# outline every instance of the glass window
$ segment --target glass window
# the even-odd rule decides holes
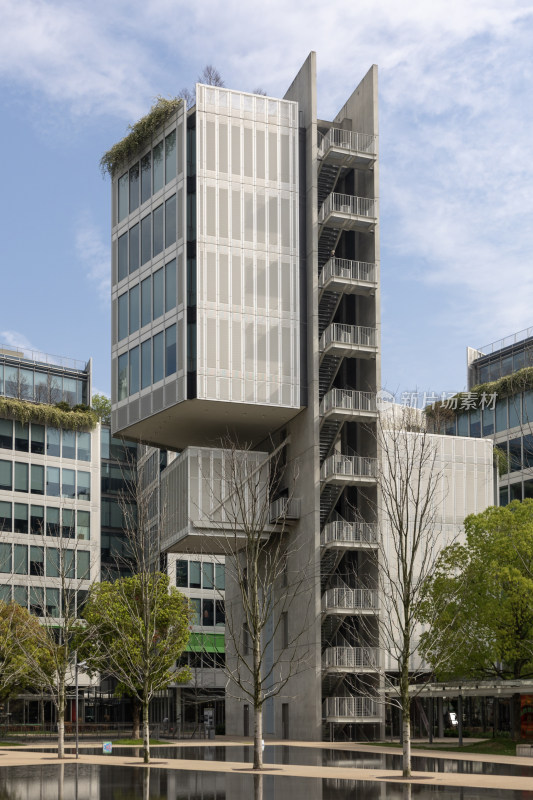
[[[63,555],[63,559],[65,576],[70,579],[75,578],[75,550],[65,549],[62,554]]]
[[[214,564],[211,562],[203,562],[202,577],[202,588],[207,589],[214,589]]]
[[[76,380],[71,378],[63,377],[63,401],[67,402],[70,406],[74,406],[77,401],[77,384]]]
[[[163,150],[164,145],[162,140],[153,149],[153,192],[154,194],[162,188],[164,184],[164,173]]]
[[[142,327],[151,322],[151,278],[149,277],[141,282],[141,327]]]
[[[482,412],[483,432],[483,437],[494,434],[494,409],[485,408]]]
[[[164,356],[163,349],[164,345],[163,336],[163,331],[153,338],[153,382],[155,383],[164,378]]]
[[[78,487],[78,491],[77,493],[78,499],[86,500],[90,500],[90,472],[84,472],[80,471],[77,473]]]
[[[129,394],[131,395],[139,391],[139,347],[137,346],[130,351],[129,358]]]
[[[129,273],[131,274],[137,270],[138,270],[140,262],[139,259],[140,255],[139,250],[140,245],[139,238],[139,224],[135,224],[129,231]]]
[[[15,503],[14,506],[14,533],[28,533],[28,508],[27,504]]]
[[[176,242],[176,195],[172,195],[165,203],[165,247],[169,247]]]
[[[192,611],[192,615],[191,622],[194,625],[200,625],[201,609],[201,600],[197,598],[190,598],[190,603]]]
[[[163,267],[153,274],[153,319],[155,320],[164,313],[164,276]]]
[[[29,492],[29,465],[26,463],[15,463],[15,487],[14,485],[15,491],[24,492]]]
[[[77,432],[77,458],[82,461],[89,462],[91,459],[91,435],[87,432]]]
[[[90,538],[90,511],[83,511],[77,510],[77,538],[88,541]]]
[[[44,454],[45,450],[45,429],[43,425],[32,423],[31,426],[31,452],[37,454]]]
[[[135,332],[139,329],[139,286],[138,284],[132,288],[129,293],[129,333],[131,334]]]
[[[518,394],[513,396],[508,399],[509,419],[509,428],[511,428],[519,426],[522,414],[521,413],[521,396],[522,395]]]
[[[509,440],[509,472],[514,472],[522,470],[521,442],[521,438],[516,438]]]
[[[26,586],[14,586],[14,593],[13,591],[14,598],[14,602],[26,608],[28,604],[28,590]]]
[[[75,526],[75,513],[73,509],[69,508],[63,508],[61,518],[61,535],[65,538],[74,538]]]
[[[4,394],[4,365],[0,363],[0,394]]]
[[[118,280],[120,281],[127,277],[128,273],[128,232],[118,238]]]
[[[201,588],[201,562],[197,561],[189,561],[189,588]]]
[[[49,456],[60,457],[60,432],[58,429],[47,427],[47,455]]]
[[[126,399],[128,395],[128,353],[124,353],[118,357],[118,400],[120,401]]]
[[[44,507],[41,505],[31,505],[30,510],[30,533],[34,535],[43,535],[45,531],[44,522]]]
[[[41,576],[44,575],[44,548],[39,546],[33,546],[33,544],[30,548],[30,575],[37,575]]]
[[[225,604],[223,600],[215,600],[215,625],[225,625]]]
[[[12,598],[11,595],[12,592],[10,584],[2,584],[0,587],[0,600],[5,603],[10,603]]]
[[[101,458],[109,459],[110,455],[110,430],[107,428],[101,428]]]
[[[33,401],[34,397],[34,375],[33,370],[29,370],[21,368],[20,371],[20,382],[19,386],[20,398]]]
[[[79,617],[81,615],[86,604],[88,599],[88,592],[85,590],[78,590],[76,593],[77,613]]]
[[[15,424],[15,449],[22,452],[29,452],[29,426],[21,423],[17,421]]]
[[[46,587],[46,615],[50,617],[57,618],[61,616],[60,611],[60,605],[59,601],[60,593],[58,588],[52,588]]]
[[[165,330],[165,375],[168,376],[176,372],[176,325],[173,325]]]
[[[13,424],[12,420],[0,419],[0,448],[9,449],[9,450],[13,449]]]
[[[63,458],[74,459],[76,458],[76,435],[75,431],[63,430],[62,433],[62,454]]]
[[[76,474],[75,470],[71,469],[65,469],[65,467],[62,471],[62,496],[69,498],[75,498],[76,494],[75,489]]]
[[[58,537],[60,534],[59,509],[60,508],[48,507],[46,509],[46,532],[48,536]]]
[[[215,564],[215,589],[223,591],[225,588],[225,564]]]
[[[151,195],[151,152],[145,154],[141,160],[141,204],[147,201]]]
[[[19,384],[18,367],[13,367],[5,365],[4,370],[5,379],[4,382],[4,391],[6,396],[17,398],[19,393]]]
[[[523,445],[523,464],[524,468],[528,468],[533,467],[533,434],[528,434],[524,436],[522,441]]]
[[[151,215],[148,215],[141,220],[141,265],[143,265],[151,259],[152,247],[152,236],[151,238],[152,226]]]
[[[523,404],[523,421],[525,424],[529,423],[533,423],[533,391],[528,391],[524,393]]]
[[[153,257],[157,256],[163,249],[163,206],[162,204],[154,210],[152,217],[152,229],[153,233],[152,237],[153,243]]]
[[[15,574],[21,574],[25,575],[28,574],[28,548],[26,545],[14,544],[14,570]]]
[[[151,351],[152,343],[150,338],[141,344],[141,389],[148,387],[151,383]]]
[[[35,400],[38,402],[42,402],[49,403],[49,377],[47,373],[36,371],[35,374]]]
[[[32,494],[44,495],[44,465],[32,464],[31,467],[31,486],[30,490]]]
[[[8,490],[12,490],[12,462],[4,460],[0,460],[0,489]]]
[[[53,467],[47,466],[47,482],[46,491],[47,495],[52,496],[59,496],[60,492],[59,479],[60,481],[60,471],[58,467]]]
[[[60,577],[60,559],[59,548],[46,547],[46,577]]]
[[[207,626],[214,626],[214,600],[203,599],[202,625]]]
[[[507,410],[507,399],[497,401],[496,406],[496,411],[495,415],[496,421],[496,432],[506,431],[508,427]]]
[[[83,551],[81,550],[77,552],[77,578],[83,580],[90,580],[90,555],[89,551]]]
[[[188,564],[187,560],[178,560],[176,563],[176,586],[182,588],[187,588],[188,584]]]
[[[0,573],[12,573],[12,549],[11,544],[6,543],[2,542],[0,545]]]
[[[139,190],[140,188],[139,183],[139,162],[129,169],[129,207],[130,213],[139,207]]]
[[[529,499],[533,498],[533,480],[528,480],[530,481],[524,481],[524,499]]]
[[[176,177],[176,132],[174,129],[165,139],[165,182],[167,183]]]
[[[174,259],[165,266],[165,311],[169,311],[176,307],[176,260]]]
[[[118,181],[118,220],[119,222],[127,216],[129,212],[129,204],[128,200],[129,196],[129,186],[128,173],[126,173],[120,177]]]
[[[129,324],[128,317],[128,292],[126,292],[118,297],[118,342],[127,337]]]
[[[469,422],[468,413],[463,413],[458,415],[457,420],[457,436],[469,436],[468,432]]]
[[[12,531],[12,503],[5,501],[0,501],[0,534]]]
[[[520,480],[519,482],[510,484],[509,488],[510,490],[510,501],[517,500],[522,501],[522,483]]]
[[[470,411],[470,436],[478,438],[481,437],[481,409],[474,409]]]

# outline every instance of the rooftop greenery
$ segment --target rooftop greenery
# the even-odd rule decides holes
[[[533,367],[526,367],[500,379],[475,386],[467,393],[460,393],[445,401],[437,401],[423,410],[431,418],[450,418],[466,410],[462,405],[462,400],[467,399],[471,402],[476,396],[475,408],[481,407],[481,399],[484,394],[486,403],[490,396],[496,394],[498,399],[503,399],[514,395],[520,392],[533,389]]]
[[[184,101],[180,98],[165,98],[159,95],[148,113],[132,125],[127,126],[129,133],[121,140],[112,146],[102,157],[100,161],[100,166],[103,174],[109,174],[112,178],[120,167],[140,153],[153,138],[155,134],[166,121],[179,107]]]
[[[41,403],[35,403],[14,398],[0,397],[0,417],[13,419],[24,424],[33,422],[58,428],[70,430],[90,431],[95,428],[98,423],[98,415],[92,410],[86,406],[81,405],[66,409],[67,404],[63,403],[52,405]]]

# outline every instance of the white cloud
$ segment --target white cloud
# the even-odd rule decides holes
[[[104,241],[102,234],[91,220],[89,214],[85,214],[79,219],[76,231],[75,244],[76,254],[89,281],[94,285],[103,304],[108,305],[110,298],[110,285],[111,265],[110,248]]]
[[[24,334],[13,330],[4,330],[0,332],[0,348],[3,346],[9,349],[10,348],[14,350],[36,350]]]

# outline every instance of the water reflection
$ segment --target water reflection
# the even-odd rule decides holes
[[[352,780],[299,778],[267,774],[257,775],[247,771],[230,773],[198,772],[191,770],[170,770],[158,768],[122,767],[107,765],[82,764],[44,765],[28,767],[4,767],[0,774],[0,800],[55,800],[60,797],[66,800],[229,800],[502,800],[533,800],[533,792],[519,792],[431,786],[425,785]]]

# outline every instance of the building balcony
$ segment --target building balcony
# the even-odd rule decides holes
[[[340,647],[331,647],[326,649],[322,657],[322,667],[324,671],[331,672],[373,672],[379,670],[379,652],[378,648],[366,647],[350,647],[342,646]]]
[[[318,158],[338,166],[347,167],[358,167],[369,168],[374,162],[377,155],[377,139],[375,135],[361,133],[335,128],[330,128],[327,133],[319,138],[318,151]]]
[[[365,588],[354,589],[342,587],[327,590],[322,597],[322,610],[325,614],[350,616],[355,615],[369,615],[377,613],[378,607],[378,592],[374,590]]]
[[[379,702],[371,697],[359,696],[351,696],[347,697],[329,697],[325,699],[324,707],[326,722],[357,723],[372,722],[376,723],[381,721],[381,712]]]
[[[271,503],[270,508],[270,524],[283,524],[295,521],[300,518],[301,506],[300,499],[294,498],[280,497]]]
[[[334,228],[349,231],[369,232],[377,222],[377,201],[372,198],[367,198],[333,192],[327,196],[319,210],[318,219],[319,224],[329,228]]]
[[[342,549],[372,549],[377,547],[378,543],[378,527],[376,523],[353,522],[349,522],[342,520],[328,522],[321,532],[321,546],[325,549],[337,548]]]
[[[321,467],[321,480],[327,483],[341,485],[366,486],[375,484],[378,476],[378,462],[377,458],[345,455],[336,453],[326,458]]]
[[[377,286],[377,267],[375,263],[332,257],[325,264],[319,277],[319,290],[346,294],[371,295],[375,293]]]
[[[326,393],[320,404],[320,415],[329,421],[369,421],[377,418],[376,394],[373,393],[344,389],[335,388]]]
[[[377,333],[375,327],[350,325],[338,323],[331,323],[324,331],[321,337],[319,346],[322,356],[329,355],[339,357],[372,358],[377,355]]]

